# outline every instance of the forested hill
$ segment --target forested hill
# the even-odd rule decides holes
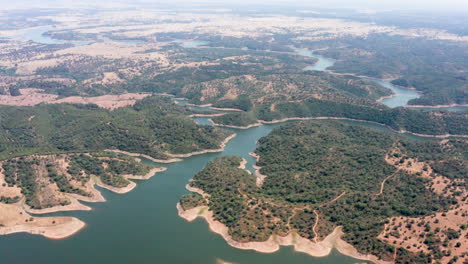
[[[466,234],[460,214],[466,209],[463,200],[465,189],[467,159],[465,151],[468,142],[462,140],[411,142],[401,137],[357,126],[344,125],[336,121],[321,120],[289,123],[273,130],[269,135],[260,139],[255,153],[261,156],[257,164],[265,178],[262,185],[255,185],[255,178],[239,167],[240,157],[222,157],[208,164],[205,169],[196,175],[190,185],[199,188],[209,195],[204,198],[193,194],[184,197],[180,204],[186,209],[199,205],[208,205],[215,218],[229,228],[229,233],[236,241],[265,241],[272,233],[283,236],[291,232],[296,232],[307,239],[322,239],[338,226],[343,226],[345,234],[343,238],[362,253],[375,255],[386,260],[392,260],[396,255],[396,263],[433,263],[430,261],[459,258],[461,253],[456,250],[457,239]],[[438,225],[435,233],[425,224],[429,221]],[[445,221],[445,214],[452,215],[453,227]],[[455,234],[446,242],[442,242],[446,233]]]
[[[216,128],[198,125],[187,116],[188,112],[186,108],[174,104],[169,98],[159,97],[148,97],[139,102],[132,107],[124,107],[111,111],[99,108],[93,105],[46,104],[33,107],[0,107],[0,158],[4,159],[9,157],[39,153],[78,152],[84,152],[108,149],[115,149],[144,154],[163,159],[167,158],[166,153],[187,153],[207,149],[214,149],[219,148],[220,144],[229,133]]]
[[[409,104],[418,105],[434,105],[467,104],[468,78],[467,72],[468,60],[467,46],[465,42],[446,41],[418,38],[409,38],[395,35],[391,36],[384,34],[371,34],[365,38],[350,38],[346,37],[319,43],[307,43],[307,45],[316,45],[329,47],[325,50],[317,51],[325,56],[335,58],[337,62],[330,70],[342,73],[351,73],[379,78],[392,78],[397,77],[392,83],[402,86],[414,88],[423,93],[421,97],[410,101]]]
[[[396,108],[380,107],[362,103],[352,98],[339,98],[342,100],[327,100],[312,98],[301,101],[295,101],[271,103],[265,103],[258,105],[248,112],[243,112],[231,113],[213,118],[214,123],[225,125],[246,126],[258,122],[258,120],[269,121],[273,121],[288,118],[328,117],[333,118],[346,118],[374,122],[387,126],[395,130],[428,135],[468,135],[468,118],[465,113],[426,111],[414,110],[400,107]]]

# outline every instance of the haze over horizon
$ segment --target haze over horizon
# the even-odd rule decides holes
[[[82,1],[60,0],[52,0],[46,1],[42,0],[23,0],[12,2],[10,1],[0,0],[1,5],[0,10],[14,9],[41,8],[91,7],[112,8],[116,8],[135,7],[141,5],[153,4],[156,6],[160,5],[165,6],[169,5],[178,6],[203,6],[212,5],[217,7],[222,6],[230,7],[250,5],[253,6],[263,5],[274,6],[276,5],[281,6],[286,5],[292,8],[296,7],[301,8],[307,7],[314,8],[348,8],[362,10],[382,11],[389,10],[433,11],[443,12],[454,11],[457,13],[464,12],[468,12],[468,1],[460,0],[448,0],[444,1],[438,0],[386,0],[370,2],[365,0],[353,0],[349,1],[343,0],[330,0],[326,1],[322,0],[311,2],[303,0],[294,1],[294,2],[283,0],[272,0],[267,2],[263,0],[255,0],[251,1],[243,0],[236,1],[214,0],[201,0],[197,1],[181,0],[167,1],[169,0],[160,1],[146,0],[132,1],[124,0],[112,1],[106,0],[97,2],[88,0]]]

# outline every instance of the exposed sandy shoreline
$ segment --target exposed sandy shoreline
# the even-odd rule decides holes
[[[213,110],[228,111],[242,112],[244,110],[233,108],[225,108],[213,107],[211,103],[200,105],[195,104],[191,103],[186,103],[185,105],[189,106],[202,107],[200,108],[207,107]],[[183,100],[190,101],[190,99],[182,97],[174,98],[174,99],[179,100]],[[224,115],[226,113],[220,113],[220,115]],[[200,115],[203,116],[210,116],[208,115]],[[191,115],[194,116],[196,115]]]
[[[158,167],[151,169],[146,175],[142,175],[144,176],[130,174],[124,175],[125,178],[130,179],[143,180],[147,180],[151,178],[156,175],[156,173],[162,172],[167,170],[167,168],[163,167]]]
[[[188,210],[184,210],[181,205],[177,203],[177,208],[179,216],[190,222],[199,217],[203,218],[208,223],[210,230],[222,236],[227,243],[231,246],[240,249],[249,250],[253,250],[264,253],[272,253],[277,251],[282,246],[294,246],[295,251],[305,253],[315,257],[323,257],[328,256],[334,247],[342,254],[358,259],[371,261],[377,264],[390,264],[394,262],[379,260],[376,256],[370,255],[365,255],[358,252],[353,246],[341,239],[343,234],[341,226],[336,227],[333,232],[322,240],[317,242],[316,237],[313,241],[302,237],[296,233],[292,232],[285,236],[272,235],[268,240],[261,242],[239,242],[235,240],[230,236],[228,227],[214,219],[212,210],[211,212],[208,206],[200,206]],[[187,190],[201,195],[206,198],[209,198],[209,194],[205,193],[202,189],[191,187],[188,183],[186,186]],[[244,169],[247,162],[244,158],[238,167]],[[259,156],[254,153],[248,153],[258,160]]]
[[[185,158],[193,156],[207,153],[222,152],[229,141],[237,135],[237,134],[234,133],[226,138],[221,142],[220,148],[216,149],[210,149],[193,152],[184,154],[175,154],[167,153],[165,154],[173,158],[165,160],[156,159],[150,156],[145,154],[133,153],[116,149],[107,149],[104,151],[108,151],[128,155],[134,157],[142,157],[150,160],[157,163],[170,163],[182,161],[181,157],[182,158]]]
[[[81,204],[79,200],[90,202],[104,202],[105,200],[100,191],[94,188],[94,184],[101,187],[120,194],[126,193],[132,190],[136,187],[136,183],[131,180],[128,186],[122,188],[118,188],[104,184],[98,177],[93,177],[87,184],[93,195],[92,197],[88,197],[75,194],[65,194],[71,203],[69,205],[40,209],[32,209],[24,203],[24,199],[15,204],[4,204],[0,203],[0,210],[2,213],[0,216],[0,222],[4,226],[0,226],[0,235],[3,235],[22,232],[26,232],[32,234],[38,234],[53,239],[62,239],[71,236],[82,229],[87,225],[76,217],[32,217],[27,213],[38,214],[45,214],[63,211],[92,210],[89,206]],[[122,175],[127,179],[148,180],[157,173],[166,170],[166,168],[158,168],[151,169],[146,175]]]
[[[185,154],[173,154],[167,153],[168,156],[176,158],[185,158],[193,156],[207,153],[211,153],[220,152],[224,151],[226,144],[238,134],[236,134],[235,133],[225,138],[221,143],[220,148],[216,149],[210,149],[193,152]]]
[[[210,106],[209,108],[214,110],[227,111],[241,112],[244,110],[233,108],[222,108],[214,107]]]
[[[63,239],[71,236],[83,229],[86,225],[85,223],[77,218],[71,217],[65,217],[63,218],[48,218],[49,221],[60,221],[64,222],[60,224],[48,225],[30,225],[26,224],[18,225],[10,227],[4,227],[0,228],[0,235],[6,235],[15,233],[19,233],[23,232],[38,235],[42,235],[47,238],[52,239]]]
[[[127,186],[120,188],[108,185],[104,183],[98,178],[96,180],[96,184],[100,187],[101,187],[116,193],[121,194],[127,193],[134,189],[136,187],[136,183],[132,181],[129,181],[129,183]]]
[[[422,137],[436,138],[459,137],[467,138],[468,136],[468,135],[457,135],[451,134],[437,135],[421,134],[408,131],[404,130],[396,130],[386,125],[377,122],[364,120],[355,119],[342,117],[292,117],[288,118],[285,118],[271,121],[259,120],[260,123],[265,124],[273,124],[280,123],[288,121],[297,120],[348,120],[352,121],[365,122],[380,125],[388,128],[389,129],[393,131],[401,134],[405,133],[414,135]]]
[[[202,190],[196,187],[189,186],[191,185],[189,184],[188,184],[184,187],[191,192],[197,193],[204,197],[209,197],[209,194],[206,193]]]
[[[48,208],[40,209],[35,209],[31,208],[25,204],[23,203],[22,205],[26,212],[34,214],[47,214],[56,212],[69,211],[88,211],[92,210],[91,207],[81,204],[78,200],[78,199],[72,196],[68,196],[68,199],[69,197],[71,203],[69,205],[61,206],[60,205]]]
[[[314,257],[323,257],[328,256],[333,248],[336,248],[340,253],[362,260],[367,260],[379,264],[389,264],[393,262],[379,260],[374,256],[364,255],[359,253],[352,246],[341,239],[343,233],[341,227],[336,227],[333,232],[324,239],[316,243],[300,236],[296,233],[290,233],[286,236],[271,235],[268,240],[261,242],[240,242],[236,241],[229,235],[229,231],[227,227],[218,221],[214,220],[213,213],[205,206],[196,207],[189,210],[183,210],[183,209],[178,202],[177,207],[179,216],[190,222],[200,217],[206,220],[209,226],[210,230],[222,236],[229,245],[236,248],[246,250],[254,250],[263,253],[272,253],[278,251],[281,246],[294,246],[295,251],[305,253]]]
[[[439,108],[456,107],[468,107],[468,104],[450,104],[446,105],[407,105],[404,107],[415,108]]]
[[[103,151],[107,151],[112,152],[123,154],[134,157],[142,157],[157,163],[170,163],[182,161],[181,159],[175,158],[164,160],[156,159],[148,155],[144,154],[137,153],[133,153],[116,149],[107,149]]]
[[[130,179],[143,180],[147,180],[156,175],[156,173],[161,172],[166,170],[168,168],[161,168],[157,167],[159,168],[154,168],[150,170],[147,174],[142,176],[130,174],[124,175],[122,176],[129,180],[129,184],[125,187],[120,188],[108,185],[103,183],[99,178],[95,178],[96,184],[101,187],[109,190],[116,193],[122,194],[127,193],[133,190],[137,185],[136,183],[130,180]]]
[[[379,102],[384,101],[382,100],[393,98],[397,96],[398,95],[394,93],[392,94],[387,96],[383,96],[377,99],[376,101]]]
[[[211,119],[208,120],[216,126],[220,127],[224,127],[238,129],[248,129],[254,127],[256,127],[261,125],[263,124],[259,122],[246,126],[242,126],[228,125],[220,124],[215,122]]]
[[[227,113],[216,113],[212,114],[193,114],[188,117],[213,117],[222,116],[226,114]]]
[[[257,164],[253,164],[252,166],[255,170],[256,180],[256,184],[259,188],[260,187],[263,185],[264,181],[267,176],[268,175],[261,174],[260,171],[261,167],[256,165]],[[260,156],[253,152],[252,152],[248,154],[256,159],[256,162],[258,162],[260,158]]]
[[[0,235],[4,235],[22,232],[33,234],[42,235],[51,239],[62,239],[70,236],[82,230],[86,225],[84,222],[74,217],[32,217],[25,211],[23,209],[20,201],[16,204],[4,204],[0,203],[0,210],[2,213],[0,216],[0,220],[3,224],[0,228]]]
[[[242,158],[242,160],[239,166],[237,167],[240,169],[241,169],[245,170],[246,168],[247,160],[244,158]],[[249,173],[251,172],[249,171],[248,171]]]

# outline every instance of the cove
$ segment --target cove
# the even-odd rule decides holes
[[[291,247],[284,247],[273,255],[235,249],[231,247],[219,236],[209,231],[208,226],[202,219],[189,223],[177,215],[176,205],[181,196],[189,192],[184,188],[190,178],[204,167],[208,161],[220,156],[229,155],[238,155],[248,160],[247,168],[251,170],[255,160],[247,154],[254,150],[258,139],[268,134],[273,128],[281,124],[258,126],[247,130],[233,130],[238,135],[228,143],[224,152],[213,154],[205,154],[188,158],[181,162],[161,165],[167,167],[167,171],[158,174],[149,181],[138,181],[138,185],[132,192],[121,195],[102,190],[107,202],[86,204],[94,207],[93,211],[63,212],[51,214],[75,216],[87,223],[87,227],[72,237],[62,240],[51,240],[38,236],[20,233],[0,237],[0,254],[4,263],[160,263],[200,263],[204,264],[215,263],[217,259],[243,264],[252,263],[258,264],[281,263],[310,263],[349,264],[363,262],[342,255],[335,251],[330,256],[323,258],[314,258],[302,253],[295,253]],[[153,163],[145,159],[144,163]]]
[[[399,107],[403,107],[407,106],[408,101],[421,97],[419,93],[414,89],[410,89],[394,85],[390,81],[376,78],[368,77],[361,77],[362,79],[373,82],[386,88],[392,90],[393,95],[383,99],[379,101],[385,105],[391,108]],[[318,60],[315,64],[305,67],[304,70],[319,71],[327,71],[328,68],[333,66],[336,62],[336,60],[329,58],[324,57],[316,54],[312,51],[308,49],[304,48],[293,48],[295,52],[299,55],[314,58]],[[414,109],[429,111],[433,111],[438,110],[452,112],[464,112],[468,111],[468,106],[457,106],[435,107],[425,107],[411,108]]]
[[[411,89],[407,89],[393,85],[390,81],[375,78],[365,77],[361,79],[371,81],[385,87],[391,90],[394,94],[392,97],[386,98],[380,101],[383,104],[391,108],[397,107],[401,107],[406,106],[408,101],[420,97],[419,93],[415,90]],[[295,49],[295,52],[300,55],[317,59],[318,61],[313,65],[305,67],[304,70],[321,71],[326,71],[327,69],[335,64],[336,60],[317,55],[312,51],[308,49]]]
[[[340,264],[369,263],[345,256],[335,251],[325,258],[314,258],[302,253],[293,252],[292,247],[282,247],[278,252],[266,254],[232,248],[219,236],[209,231],[207,223],[200,219],[190,224],[179,217],[175,206],[182,195],[188,193],[185,186],[191,178],[205,166],[207,162],[221,156],[230,155],[240,156],[248,160],[247,169],[253,171],[254,158],[247,154],[255,149],[257,140],[266,135],[274,128],[285,123],[264,125],[244,130],[230,129],[238,135],[229,142],[223,152],[199,155],[188,158],[180,162],[169,164],[156,164],[145,159],[144,163],[167,167],[167,171],[159,173],[148,181],[137,181],[138,185],[132,192],[121,195],[100,189],[108,202],[101,203],[85,203],[93,208],[93,211],[63,212],[48,215],[67,216],[75,216],[87,223],[87,227],[77,234],[64,240],[52,240],[24,233],[0,236],[0,254],[3,263],[111,263],[115,264],[138,263],[188,263],[213,264],[220,260],[241,264],[306,264]],[[391,131],[382,126],[356,121],[341,121],[348,123],[357,124],[384,131]],[[200,124],[209,124],[208,118],[194,118]],[[406,135],[417,140],[428,140],[410,135]],[[194,106],[198,110],[207,110],[207,108]],[[187,103],[180,100],[181,104]]]
[[[44,34],[45,33],[55,29],[51,26],[40,26],[42,27],[37,27],[24,30],[22,33],[11,37],[11,38],[20,39],[30,40],[37,43],[44,44],[72,44],[80,46],[81,45],[86,45],[92,42],[87,41],[69,41],[54,39]]]
[[[180,162],[169,164],[157,164],[145,159],[144,163],[167,167],[167,170],[146,181],[137,181],[138,185],[132,192],[121,195],[100,189],[107,200],[103,203],[85,203],[94,209],[90,211],[61,212],[48,215],[65,216],[75,216],[87,223],[87,227],[73,236],[63,240],[51,240],[39,236],[22,233],[0,236],[0,254],[4,263],[111,263],[115,264],[134,263],[200,263],[205,264],[216,263],[218,259],[240,264],[269,264],[274,263],[309,264],[341,264],[368,263],[345,256],[334,250],[329,256],[322,258],[315,258],[305,254],[294,252],[292,247],[283,247],[273,254],[264,254],[249,250],[241,250],[230,247],[220,236],[209,231],[207,223],[200,219],[190,223],[179,217],[177,213],[176,205],[181,196],[189,192],[184,188],[188,181],[209,162],[217,157],[228,155],[238,155],[248,160],[247,167],[252,172],[255,159],[247,154],[255,150],[257,140],[266,135],[274,128],[285,123],[263,125],[245,130],[229,129],[238,135],[229,142],[223,152],[199,155],[188,158]],[[356,121],[339,121],[352,124],[357,124],[383,131],[391,131],[384,126]],[[196,117],[195,122],[202,124],[210,124],[207,117]],[[429,139],[408,135],[404,135],[416,140],[427,140]],[[208,110],[208,107],[190,106],[198,110]],[[177,99],[179,104],[187,104],[186,100]]]
[[[55,30],[54,26],[39,26],[41,27],[36,27],[23,30],[20,34],[12,36],[9,38],[18,39],[31,40],[31,41],[42,44],[72,44],[77,46],[81,46],[90,44],[96,42],[95,40],[89,41],[74,41],[70,40],[70,41],[65,40],[55,39],[45,34],[46,32]],[[120,40],[110,39],[104,36],[98,36],[100,41],[109,42],[116,42],[127,45],[135,45],[145,43],[141,40],[130,40],[124,39]]]

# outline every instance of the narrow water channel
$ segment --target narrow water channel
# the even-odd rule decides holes
[[[182,195],[188,193],[185,187],[189,180],[211,160],[217,157],[228,155],[235,155],[243,157],[248,161],[247,168],[253,172],[252,165],[255,161],[248,153],[254,151],[258,139],[266,135],[274,128],[282,124],[256,126],[246,130],[233,130],[238,135],[228,143],[224,151],[220,153],[205,154],[188,158],[178,163],[166,164],[155,164],[168,167],[167,171],[158,174],[148,181],[138,181],[138,185],[132,192],[122,195],[102,190],[107,202],[89,204],[94,210],[86,212],[61,212],[50,215],[75,216],[87,223],[87,227],[77,234],[69,238],[61,240],[50,240],[39,236],[21,233],[4,236],[0,236],[0,249],[1,263],[38,263],[59,264],[106,263],[119,264],[136,263],[189,264],[213,264],[220,260],[241,264],[342,264],[367,263],[342,255],[335,251],[325,258],[314,258],[302,253],[293,252],[292,247],[282,247],[278,252],[271,254],[264,254],[249,250],[240,250],[230,247],[220,236],[210,232],[205,221],[199,219],[189,224],[177,215],[176,204]],[[358,124],[375,129],[389,131],[386,127],[363,122],[343,121],[347,123]],[[199,124],[209,124],[206,118],[194,118]],[[426,139],[407,135],[414,139]],[[199,106],[197,110],[207,110]],[[145,163],[154,164],[145,159]],[[181,104],[187,103],[179,100]]]

